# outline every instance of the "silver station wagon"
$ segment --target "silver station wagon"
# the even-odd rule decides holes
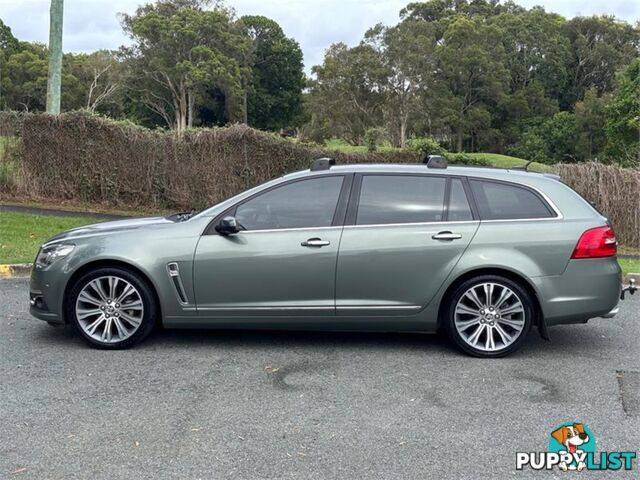
[[[200,213],[108,222],[74,229],[53,237],[40,248],[32,274],[30,290],[31,314],[52,324],[71,323],[92,346],[116,349],[130,346],[144,339],[159,322],[165,327],[375,331],[446,332],[454,344],[466,353],[481,357],[501,357],[519,348],[534,325],[546,339],[548,326],[585,322],[594,317],[615,315],[621,292],[621,271],[616,260],[616,238],[607,220],[557,177],[517,170],[448,166],[442,157],[430,157],[425,165],[335,165],[329,158],[314,161],[310,170],[289,174],[238,195]]]

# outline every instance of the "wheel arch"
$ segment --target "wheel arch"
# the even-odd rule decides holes
[[[158,293],[158,288],[147,273],[140,268],[132,264],[125,261],[114,259],[101,259],[88,262],[77,268],[69,278],[65,286],[61,306],[62,317],[65,323],[70,323],[66,317],[66,303],[70,291],[81,276],[89,272],[98,268],[104,268],[115,267],[127,270],[138,275],[147,283],[153,294],[156,305],[159,315],[160,322],[162,318],[162,305]]]
[[[537,292],[530,280],[520,273],[505,268],[495,267],[480,267],[462,273],[450,282],[441,298],[438,309],[438,329],[441,328],[445,311],[447,307],[449,299],[457,287],[464,282],[472,278],[483,275],[497,275],[505,277],[521,285],[530,295],[533,300],[535,312],[534,319],[534,325],[540,329],[541,334],[546,335],[546,327],[543,316],[540,300]]]

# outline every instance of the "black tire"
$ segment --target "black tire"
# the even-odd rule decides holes
[[[536,312],[536,305],[529,292],[518,283],[508,278],[497,275],[481,275],[467,280],[458,285],[447,298],[444,310],[443,327],[452,343],[461,351],[472,356],[483,358],[495,358],[507,356],[521,347],[533,325]],[[509,289],[515,295],[522,305],[523,313],[519,320],[525,322],[519,333],[507,326],[508,333],[518,336],[510,344],[490,351],[472,346],[462,335],[456,327],[455,318],[456,305],[470,288],[489,283]],[[479,336],[486,340],[489,333],[484,333]],[[492,319],[491,325],[497,324],[500,320]],[[493,338],[502,336],[492,333]],[[482,323],[488,323],[483,317]],[[485,332],[490,331],[487,325]],[[470,314],[467,318],[473,318]]]
[[[153,290],[146,280],[136,273],[125,268],[115,267],[101,267],[86,273],[76,280],[65,299],[65,316],[84,340],[94,348],[115,350],[128,348],[143,341],[153,330],[158,316],[159,310]],[[108,343],[100,341],[92,337],[83,329],[76,315],[76,304],[82,289],[95,279],[108,276],[119,278],[129,283],[137,290],[143,305],[143,311],[140,323],[136,330],[128,337],[123,340]]]

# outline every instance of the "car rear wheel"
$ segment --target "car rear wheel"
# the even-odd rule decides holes
[[[153,292],[145,280],[133,272],[117,267],[107,267],[94,270],[80,277],[71,289],[66,302],[66,315],[79,333],[91,346],[107,349],[118,349],[127,348],[141,341],[152,331],[157,313],[157,308]]]
[[[532,326],[535,310],[535,305],[529,293],[517,283],[505,277],[494,275],[484,275],[467,280],[459,285],[449,297],[446,312],[445,324],[448,335],[456,346],[464,352],[477,357],[500,357],[510,354],[521,346]]]

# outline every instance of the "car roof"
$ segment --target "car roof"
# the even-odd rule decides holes
[[[430,168],[423,164],[344,164],[342,165],[333,165],[329,169],[316,171],[306,170],[285,175],[284,178],[294,178],[315,175],[342,173],[399,173],[479,177],[523,183],[533,182],[538,184],[538,180],[547,181],[554,179],[550,175],[516,169],[508,169],[492,167],[465,166],[447,166],[447,168]]]

